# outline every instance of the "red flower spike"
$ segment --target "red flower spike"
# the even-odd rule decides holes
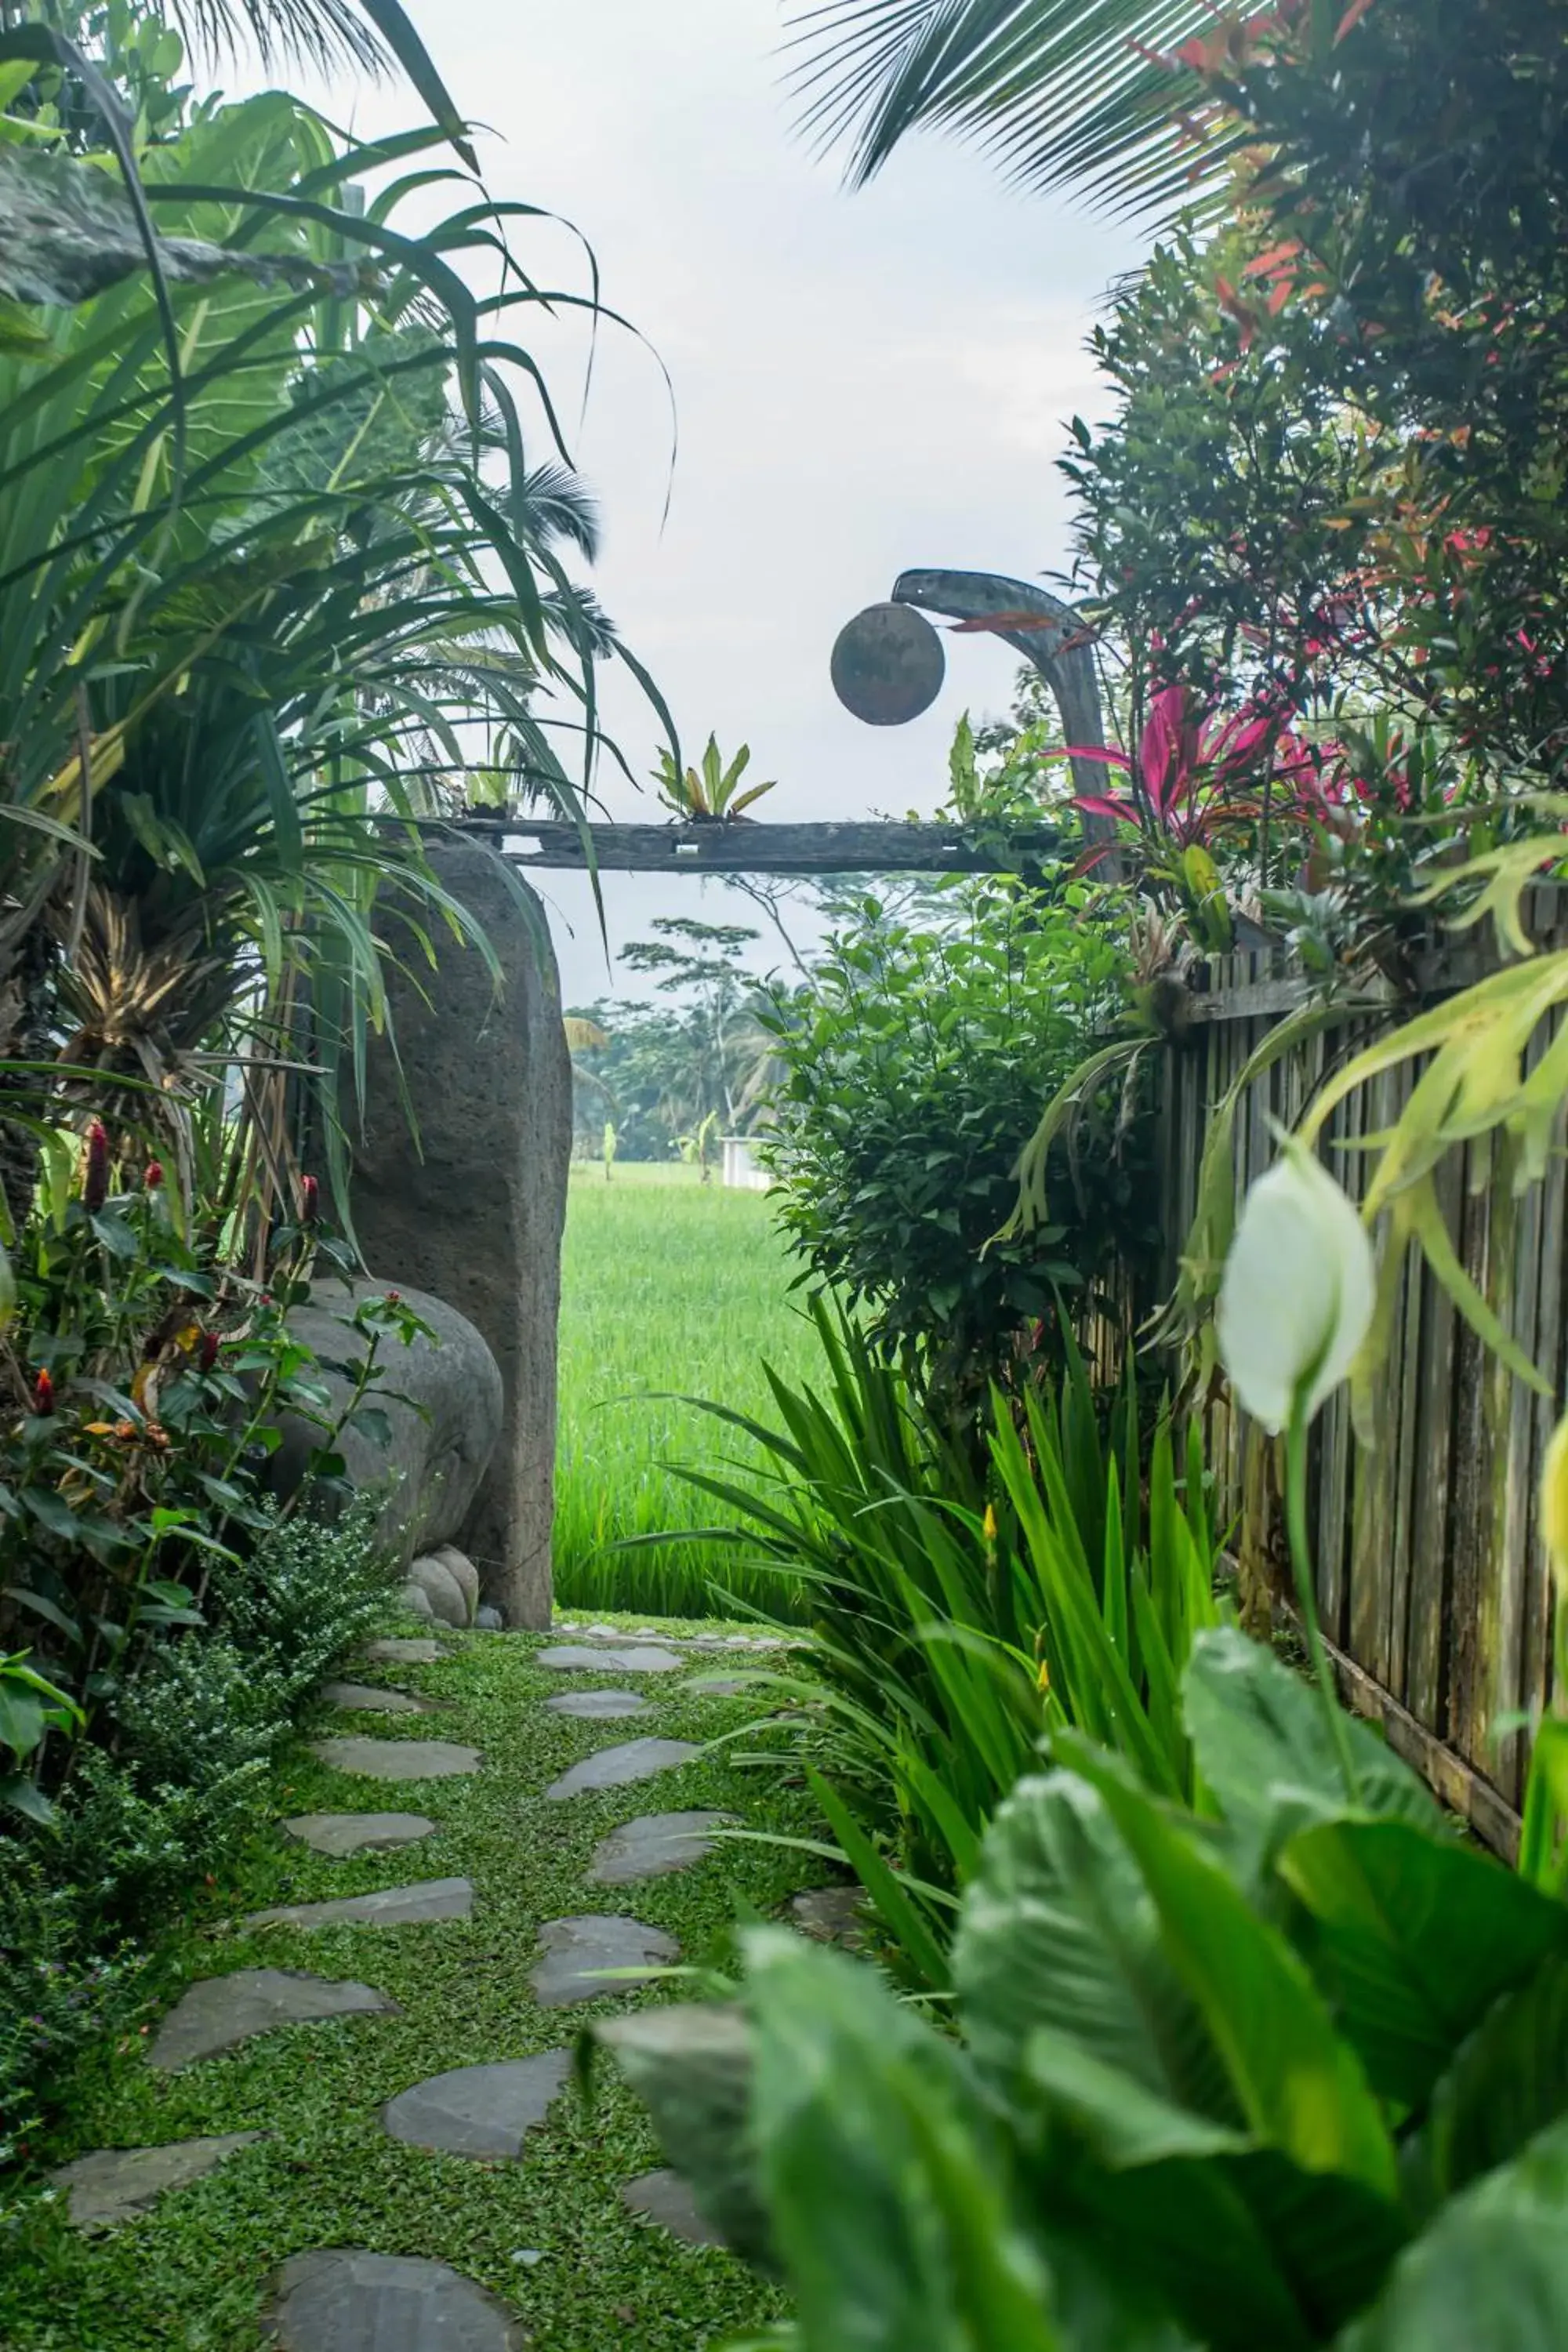
[[[217,1334],[205,1329],[200,1335],[197,1352],[198,1369],[204,1374],[210,1373],[215,1368],[218,1355],[220,1343]]]
[[[42,1417],[51,1415],[55,1408],[55,1391],[52,1378],[47,1369],[40,1369],[36,1379],[32,1399],[34,1414]]]
[[[165,1171],[161,1162],[154,1160],[148,1163],[143,1174],[143,1189],[150,1193],[158,1190],[164,1184]]]
[[[319,1181],[314,1175],[307,1174],[301,1178],[300,1188],[301,1197],[300,1222],[309,1226],[316,1222],[319,1210]]]
[[[84,1205],[89,1213],[94,1213],[102,1208],[107,1198],[109,1184],[108,1136],[102,1122],[95,1118],[89,1126],[83,1186]]]

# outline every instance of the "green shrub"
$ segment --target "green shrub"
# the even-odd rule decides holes
[[[1138,1265],[1152,1235],[1146,1139],[1118,1088],[1086,1104],[1052,1195],[1054,1223],[1024,1237],[998,1237],[1016,1202],[1016,1164],[1048,1101],[1121,1011],[1128,962],[1108,923],[1093,917],[1086,890],[1070,885],[1054,898],[993,885],[954,901],[955,919],[944,929],[889,922],[875,901],[865,902],[860,926],[831,941],[809,989],[779,1004],[774,1022],[784,1075],[773,1097],[776,1126],[769,1157],[784,1181],[782,1221],[811,1276],[859,1309],[875,1341],[963,1426],[982,1412],[987,1382],[1009,1376],[1016,1353],[1031,1342],[1054,1354],[1058,1294],[1085,1299],[1113,1270]]]
[[[1077,1735],[1058,1735],[1055,1771],[1022,1781],[993,1823],[963,1903],[952,1961],[959,2044],[896,2000],[874,1969],[769,1927],[749,1933],[742,2008],[660,2011],[600,2030],[652,2108],[668,2151],[741,2251],[784,2275],[795,2296],[797,2352],[1505,2352],[1568,2342],[1568,1909],[1454,1837],[1429,1793],[1367,1726],[1346,1720],[1359,1796],[1350,1803],[1338,1748],[1312,1689],[1237,1631],[1202,1634],[1185,1676],[1186,1719],[1207,1798],[1203,1816],[1158,1800],[1119,1761]]]

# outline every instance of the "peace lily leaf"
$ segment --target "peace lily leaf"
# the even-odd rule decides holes
[[[1044,2094],[1054,2111],[1068,2118],[1102,2164],[1114,2170],[1157,2163],[1174,2157],[1199,2158],[1245,2152],[1249,2144],[1245,2132],[1217,2125],[1150,2090],[1121,2069],[1108,2063],[1064,2033],[1043,2026],[1030,2035],[1023,2054],[1023,2068],[1031,2086]]]
[[[1560,2121],[1511,2164],[1491,2174],[1444,2209],[1399,2260],[1377,2307],[1336,2339],[1337,2352],[1560,2352],[1568,2336],[1568,2125]]]
[[[1406,2174],[1433,2204],[1519,2154],[1534,2136],[1568,2113],[1568,1956],[1553,1952],[1527,1981],[1494,2005],[1432,2091],[1427,2118]]]
[[[1346,1804],[1342,1772],[1318,1696],[1266,1647],[1231,1627],[1203,1632],[1195,1640],[1182,1687],[1185,1717],[1202,1781],[1218,1802],[1248,1874],[1260,1872],[1292,1832],[1309,1822],[1342,1816]],[[1443,1815],[1426,1786],[1367,1725],[1352,1716],[1345,1722],[1365,1811],[1404,1819],[1434,1837],[1443,1834]]]
[[[966,1892],[952,1962],[959,2012],[976,2065],[1005,2097],[1034,2035],[1041,2028],[1067,2039],[1127,2084],[1228,2126],[1243,2120],[1196,2003],[1161,1945],[1158,1923],[1138,1868],[1100,1794],[1071,1773],[1024,1780],[994,1816],[985,1840],[981,1871]]]
[[[1200,1848],[1189,1829],[1119,1776],[1106,1758],[1076,1735],[1061,1735],[1058,1750],[1100,1793],[1137,1861],[1160,1917],[1163,1946],[1188,1987],[1226,2063],[1236,2096],[1256,2138],[1287,2155],[1304,2170],[1342,2173],[1392,2201],[1396,2193],[1395,2151],[1355,2053],[1341,2038],[1306,1969],[1281,1934],[1253,1912],[1220,1862]]]
[[[1568,1908],[1551,1901],[1493,1860],[1402,1821],[1342,1821],[1303,1830],[1279,1857],[1278,1871],[1310,1915],[1300,1940],[1373,2084],[1386,2095],[1415,2105],[1422,2101],[1466,2034],[1475,2028],[1499,1996],[1520,1986],[1550,1953],[1568,1954]]]
[[[758,2267],[771,2268],[769,2225],[759,2199],[747,2128],[752,2063],[752,2035],[741,2011],[717,2004],[691,2003],[638,2012],[595,2027],[595,2039],[610,2049],[632,2086],[647,2103],[665,2153],[689,2185],[699,2204],[734,2250]]]
[[[778,1930],[757,1929],[745,1938],[755,2058],[752,2130],[777,2242],[808,2347],[856,2346],[858,2352],[970,2352],[1005,2345],[1010,2352],[1067,2352],[1051,2318],[1048,2273],[1013,2210],[999,2136],[958,2049],[899,2004],[873,1969]]]

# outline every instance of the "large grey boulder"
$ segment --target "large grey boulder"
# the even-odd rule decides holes
[[[461,1314],[436,1295],[401,1284],[358,1279],[351,1286],[335,1278],[314,1284],[310,1302],[289,1314],[289,1328],[317,1355],[319,1382],[329,1393],[325,1414],[334,1420],[353,1393],[350,1376],[339,1368],[363,1359],[365,1343],[351,1323],[356,1305],[397,1288],[403,1300],[435,1336],[405,1342],[395,1334],[382,1336],[375,1360],[384,1385],[365,1401],[387,1423],[346,1428],[337,1444],[354,1487],[383,1496],[377,1532],[401,1561],[432,1550],[458,1532],[470,1515],[502,1427],[502,1379],[483,1336]],[[324,1433],[300,1415],[288,1418],[269,1474],[276,1491],[284,1495],[296,1490]]]
[[[500,999],[484,957],[435,922],[429,927],[438,960],[434,972],[416,953],[387,968],[390,1032],[370,1041],[362,1115],[347,1112],[353,1225],[367,1265],[446,1299],[483,1335],[500,1369],[503,1396],[500,1439],[465,1524],[447,1528],[477,1566],[483,1595],[516,1628],[549,1626],[560,1252],[572,1132],[571,1074],[557,975],[542,906],[478,843],[452,838],[431,845],[428,856],[438,879],[484,930],[503,977]],[[417,1145],[409,1135],[408,1107],[416,1120]]]

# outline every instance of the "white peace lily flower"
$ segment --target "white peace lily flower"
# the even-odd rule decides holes
[[[1248,1191],[1225,1270],[1216,1318],[1218,1350],[1242,1407],[1273,1434],[1289,1423],[1297,1387],[1311,1372],[1306,1409],[1310,1418],[1348,1374],[1372,1319],[1376,1285],[1375,1261],[1369,1236],[1350,1197],[1308,1150],[1293,1139],[1285,1139],[1279,1159]]]

